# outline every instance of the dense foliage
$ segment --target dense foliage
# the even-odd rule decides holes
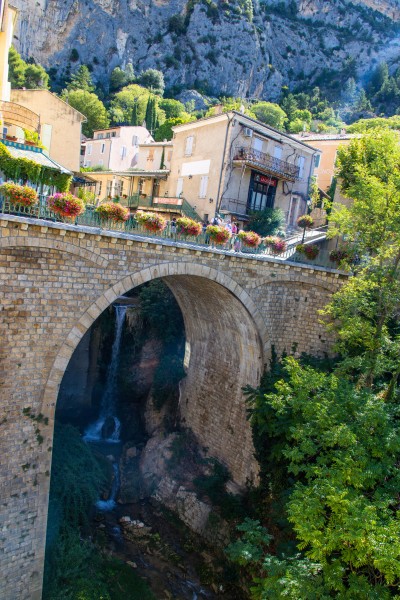
[[[386,131],[353,142],[340,153],[339,173],[343,179],[343,190],[353,201],[333,208],[332,232],[346,235],[348,244],[355,243],[361,259],[355,268],[356,274],[334,297],[323,313],[330,329],[336,334],[338,355],[335,364],[288,357],[280,361],[273,360],[259,390],[248,390],[250,415],[255,444],[261,467],[264,501],[258,508],[261,521],[246,521],[241,528],[239,540],[229,548],[231,558],[246,568],[253,578],[252,597],[259,599],[291,598],[295,600],[325,599],[400,598],[400,556],[398,506],[400,443],[399,418],[400,337],[399,310],[400,303],[399,174],[400,164],[397,136]],[[346,260],[345,252],[336,259]]]
[[[247,230],[253,231],[262,236],[275,235],[283,226],[285,221],[285,217],[281,208],[271,208],[269,207],[261,211],[256,211],[250,212],[249,220],[246,226]]]

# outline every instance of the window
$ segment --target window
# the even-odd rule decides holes
[[[274,149],[274,158],[280,160],[282,159],[282,147],[280,146],[275,146]]]
[[[318,168],[320,165],[321,156],[322,155],[318,154],[314,157],[314,162],[315,168]]]
[[[188,136],[186,139],[185,152],[185,156],[191,156],[192,154],[193,148],[194,136],[192,135],[193,136]]]
[[[125,158],[127,154],[127,150],[126,146],[122,146],[121,153],[121,158],[123,159]]]
[[[202,176],[200,180],[200,185],[199,198],[205,198],[207,194],[208,178],[208,176]]]
[[[87,155],[91,155],[92,153],[92,144],[89,144],[86,146],[87,150]]]
[[[86,167],[90,167],[91,165],[91,161],[89,160],[87,161],[85,161],[85,165]]]
[[[259,138],[255,138],[257,137],[253,138],[253,149],[257,151],[262,151],[263,147],[263,141]]]
[[[101,149],[100,153],[103,154],[104,154],[105,149],[105,145],[103,142],[101,145]]]
[[[97,183],[97,195],[99,196],[101,195],[102,187],[102,183],[101,181]]]
[[[108,133],[110,132],[106,133],[106,138],[109,139],[110,137],[110,133]]]
[[[132,138],[132,146],[138,146],[138,136],[134,135]]]
[[[298,164],[299,168],[299,179],[303,179],[304,175],[304,171],[305,157],[301,156],[300,155]]]
[[[177,183],[176,194],[177,198],[178,196],[179,198],[183,191],[183,178],[178,178]]]
[[[97,135],[97,139],[102,139],[104,138],[104,134],[102,133],[100,133]]]
[[[111,132],[111,137],[116,137],[116,132]]]
[[[256,173],[253,171],[251,175],[248,199],[248,210],[261,211],[267,208],[273,208],[274,204],[278,180],[274,178]]]

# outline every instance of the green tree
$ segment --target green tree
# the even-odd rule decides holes
[[[155,69],[149,69],[144,71],[139,75],[138,80],[139,84],[148,89],[153,93],[162,96],[164,92],[165,87],[164,76],[162,72]]]
[[[282,100],[281,103],[281,107],[284,112],[285,112],[288,119],[290,121],[294,120],[296,118],[294,113],[295,113],[298,108],[298,105],[295,97],[292,93],[288,93]]]
[[[25,74],[26,64],[18,53],[12,45],[9,51],[8,61],[9,67],[9,78],[11,85],[12,89],[19,89],[24,87],[25,81]]]
[[[110,76],[110,91],[114,92],[119,90],[125,86],[130,84],[134,81],[135,77],[133,67],[129,62],[124,70],[119,67],[114,68]]]
[[[162,99],[159,103],[160,108],[165,111],[166,119],[177,118],[182,117],[186,111],[185,105],[179,101],[174,99]]]
[[[125,87],[115,95],[111,102],[110,115],[114,123],[132,123],[133,111],[136,103],[137,118],[137,122],[140,126],[145,121],[148,102],[151,95],[148,89],[136,84],[132,84]],[[155,108],[157,121],[161,124],[165,121],[165,113],[158,105],[158,97],[153,97],[155,100]]]
[[[257,102],[259,103],[253,104],[251,108],[257,119],[266,124],[277,129],[283,130],[285,123],[287,119],[287,116],[283,109],[277,104],[268,102]]]
[[[63,92],[62,98],[70,104],[74,108],[86,116],[87,122],[83,123],[82,130],[83,134],[89,137],[93,137],[93,131],[97,129],[102,129],[109,126],[109,120],[105,106],[95,94],[88,91],[78,89]]]
[[[263,236],[272,235],[276,233],[282,228],[285,221],[285,217],[283,211],[279,208],[267,208],[261,211],[254,211],[250,213],[248,222],[246,226],[246,230],[253,231]]]
[[[155,132],[155,137],[154,135],[156,141],[171,140],[173,136],[173,132],[172,127],[174,126],[193,121],[195,118],[187,113],[185,113],[180,117],[167,119],[162,125],[157,128]]]
[[[9,75],[11,87],[15,89],[25,88],[30,89],[48,89],[49,85],[49,76],[46,71],[42,66],[35,63],[28,63],[24,61],[14,47],[11,47],[9,53]]]
[[[67,91],[77,90],[81,90],[89,92],[93,92],[94,88],[90,72],[86,65],[81,65],[76,73],[72,74],[71,79],[67,86]]]

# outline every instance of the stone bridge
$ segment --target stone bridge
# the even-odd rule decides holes
[[[345,280],[344,274],[259,256],[248,256],[125,234],[6,215],[0,217],[0,328],[0,383],[1,387],[0,440],[1,459],[0,596],[3,600],[38,600],[41,596],[54,416],[59,386],[71,356],[82,337],[95,320],[119,295],[156,278],[162,278],[174,293],[183,313],[187,339],[185,359],[187,375],[181,387],[181,417],[209,452],[227,465],[235,482],[241,485],[255,477],[257,472],[241,388],[247,384],[257,385],[273,344],[279,352],[293,349],[321,355],[329,350],[330,341],[318,320],[318,311]]]

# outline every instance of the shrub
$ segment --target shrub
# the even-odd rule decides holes
[[[318,246],[314,244],[308,245],[300,244],[296,246],[296,251],[301,254],[304,254],[307,258],[311,260],[315,259],[318,255],[320,250]]]
[[[180,229],[179,228],[179,232],[185,235],[196,236],[200,235],[202,231],[202,227],[201,223],[187,217],[182,217],[177,219],[177,225]]]
[[[146,229],[153,232],[161,232],[165,229],[166,225],[166,219],[162,216],[156,213],[149,212],[137,211],[135,217],[138,222]]]
[[[252,231],[241,231],[238,235],[244,246],[255,248],[258,247],[261,242],[261,237],[256,233]]]
[[[301,215],[297,220],[297,225],[301,228],[310,228],[314,225],[314,221],[311,215]]]
[[[229,230],[222,226],[216,225],[209,225],[206,230],[208,234],[213,242],[219,245],[225,244],[230,238],[231,234]]]
[[[109,220],[115,222],[125,222],[129,217],[129,210],[121,205],[117,203],[113,202],[108,202],[101,204],[97,207],[96,212],[102,220]]]
[[[85,209],[85,205],[83,201],[79,198],[68,192],[64,192],[62,193],[57,193],[47,198],[47,204],[49,209],[55,213],[67,218],[74,218],[78,216],[83,213]]]
[[[273,254],[280,254],[286,251],[287,247],[287,245],[286,241],[278,237],[272,236],[268,236],[263,240],[265,245],[271,249]]]
[[[28,207],[35,205],[38,201],[38,196],[35,190],[28,186],[24,186],[9,182],[0,186],[0,192],[13,204],[19,204]]]

